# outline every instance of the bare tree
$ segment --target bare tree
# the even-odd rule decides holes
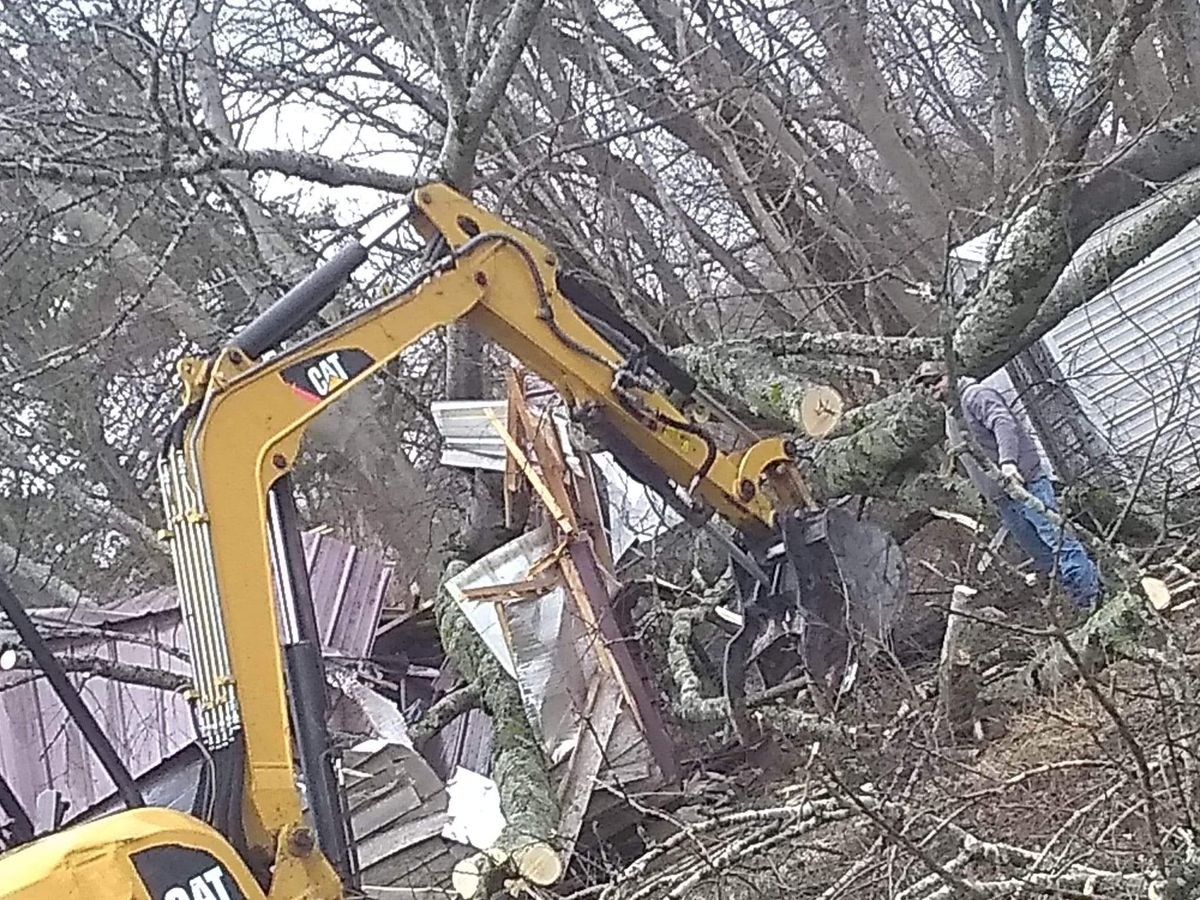
[[[875,497],[928,518],[930,506],[969,508],[969,492],[937,474],[942,410],[903,382],[916,361],[952,352],[957,369],[981,376],[1010,361],[1200,215],[1200,12],[1193,0],[1102,3],[828,2],[765,4],[739,0],[519,0],[513,3],[372,0],[338,6],[190,0],[174,16],[162,5],[33,0],[0,13],[0,213],[7,226],[0,253],[8,294],[0,371],[0,562],[57,600],[163,580],[167,566],[154,545],[153,447],[171,410],[169,364],[178,354],[209,350],[365,219],[427,179],[446,180],[542,235],[577,274],[609,289],[623,313],[770,426],[796,426],[796,398],[812,382],[836,383],[854,406],[815,452],[810,477],[819,498]],[[1174,749],[1188,725],[1190,688],[1172,646],[1137,671],[1164,693],[1162,730],[1136,731],[1093,678],[1080,687],[1120,749],[1083,767],[1113,777],[1086,783],[1117,821],[1137,817],[1148,847],[1138,868],[1118,858],[1072,859],[1067,844],[1113,837],[1069,811],[1053,833],[1003,841],[982,822],[940,825],[955,803],[1000,796],[1043,775],[1034,770],[935,794],[922,792],[937,730],[899,716],[882,724],[870,778],[886,771],[888,741],[902,737],[920,758],[875,792],[849,782],[850,748],[813,754],[807,770],[823,792],[793,803],[680,828],[603,888],[606,897],[682,896],[709,882],[725,888],[765,850],[856,822],[872,829],[859,861],[843,858],[807,894],[829,899],[873,884],[865,860],[888,867],[891,897],[996,896],[1023,890],[1185,895],[1196,867],[1182,824],[1192,817],[1190,751]],[[402,581],[440,578],[444,538],[489,515],[482,487],[467,510],[437,470],[437,438],[423,408],[432,397],[480,397],[492,390],[490,351],[465,329],[448,328],[314,428],[303,507],[313,518],[336,519],[398,554]],[[1195,562],[1184,525],[1189,510],[1164,502],[1143,547],[1104,546],[1131,577],[1111,609],[1071,635],[1047,626],[1019,667],[1023,675],[1049,673],[1047,655],[1086,676],[1091,656],[1131,655],[1145,626],[1170,635],[1146,610],[1135,576]],[[949,247],[994,227],[998,241],[978,283],[952,302],[943,294]],[[844,730],[788,711],[793,739],[844,741]],[[356,286],[331,315],[360,308],[381,292],[383,277]],[[379,272],[408,266],[408,246],[380,259]],[[1126,216],[1113,240],[1084,243],[1117,216]],[[1143,515],[1135,496],[1120,496],[1117,519]],[[1161,738],[1173,749],[1158,759],[1146,750]],[[1171,818],[1157,833],[1146,810]]]

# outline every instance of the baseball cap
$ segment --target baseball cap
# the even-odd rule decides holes
[[[914,381],[924,384],[936,382],[947,374],[947,368],[944,362],[939,360],[921,362],[914,376]]]

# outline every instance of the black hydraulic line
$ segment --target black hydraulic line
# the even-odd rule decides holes
[[[279,561],[284,565],[279,577],[289,579],[294,603],[298,637],[321,647],[321,638],[315,613],[300,527],[298,510],[296,506],[293,480],[290,474],[285,474],[273,483],[270,490],[276,505],[281,542],[284,559]],[[322,661],[320,675],[324,678],[324,667]]]
[[[32,841],[35,835],[34,826],[27,813],[5,778],[0,773],[0,809],[10,818],[8,846],[12,848]]]
[[[212,752],[213,764],[210,789],[212,801],[211,824],[237,848],[242,851],[246,845],[242,818],[242,793],[245,776],[244,769],[244,750],[240,734],[233,743]]]
[[[109,740],[69,679],[64,668],[43,639],[6,581],[0,578],[0,606],[13,624],[21,640],[29,650],[83,736],[114,783],[123,802],[128,808],[141,807],[146,804],[139,789]]]
[[[295,334],[316,316],[347,282],[350,276],[367,258],[369,248],[357,240],[351,240],[342,246],[333,257],[320,266],[257,317],[231,339],[230,346],[235,347],[252,358],[257,358],[266,351]]]
[[[298,751],[319,846],[346,885],[355,885],[357,876],[350,851],[349,824],[340,788],[333,768],[326,722],[326,684],[320,637],[315,614],[291,477],[284,474],[270,489],[275,505],[275,516],[282,559],[278,560],[280,581],[288,581],[295,620],[295,635],[284,648],[289,699]]]
[[[213,789],[215,774],[215,763],[212,759],[211,754],[202,760],[198,776],[195,795],[191,807],[191,814],[210,825],[214,825],[214,796]],[[210,752],[204,747],[204,753]]]
[[[584,318],[594,327],[597,321],[620,334],[623,339],[645,354],[650,365],[674,390],[684,397],[691,397],[697,386],[696,380],[667,356],[651,339],[621,314],[615,300],[599,279],[590,279],[597,290],[592,289],[577,275],[560,272],[557,276],[557,288]]]
[[[325,723],[326,708],[325,693],[326,687],[320,673],[322,667],[320,649],[309,641],[303,640],[284,647],[292,719],[309,804],[316,831],[318,845],[344,883],[350,883],[353,876],[339,787],[333,769]]]
[[[177,450],[182,448],[184,435],[187,425],[199,410],[202,404],[201,400],[195,400],[179,412],[174,418],[165,434],[160,452],[160,457],[166,457],[171,450]]]

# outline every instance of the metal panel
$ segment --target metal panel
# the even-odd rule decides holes
[[[1067,378],[1067,383],[1094,423],[1119,453],[1133,458],[1134,463],[1147,456],[1155,463],[1170,468],[1186,487],[1200,486],[1200,349],[1200,220],[1192,223],[1095,298],[1066,317],[1042,340]],[[991,233],[970,240],[955,250],[955,280],[960,286],[979,269]],[[1123,216],[1092,235],[1076,256],[1082,258],[1120,234],[1125,222]]]
[[[458,765],[482,775],[491,775],[491,754],[493,742],[493,730],[491,718],[482,709],[474,708],[460,715],[434,735],[422,748],[423,753],[438,776],[447,781]]]
[[[1082,399],[1095,423],[1121,453],[1171,467],[1187,486],[1200,485],[1200,462],[1196,457],[1195,437],[1200,433],[1200,222],[1194,222],[1088,304],[1072,312],[1050,334],[1046,342],[1076,394]],[[1093,240],[1106,241],[1120,222],[1098,233]]]
[[[326,650],[357,658],[367,656],[371,651],[385,594],[392,575],[392,569],[380,553],[361,549],[325,533],[309,532],[304,535],[305,555],[309,565],[309,577],[319,630]]]
[[[506,451],[503,441],[488,421],[485,410],[489,410],[501,421],[505,421],[507,400],[444,400],[431,403],[431,413],[444,442],[440,460],[443,465],[504,471]]]
[[[10,673],[0,683],[0,704],[10,726],[0,732],[0,763],[23,802],[29,806],[44,789],[56,787],[70,804],[68,817],[111,793],[113,785],[50,689],[27,673]],[[159,690],[100,678],[79,675],[71,677],[130,770],[137,774],[158,764],[166,753],[175,752],[193,739],[190,715],[182,698]],[[185,640],[176,609],[164,609],[160,597],[147,598],[146,608],[158,610],[147,615],[134,615],[127,610],[138,608],[137,597],[102,618],[107,634],[85,634],[66,610],[49,632],[65,635],[51,638],[51,646],[62,655],[99,658],[187,674],[187,664],[169,650],[184,651]],[[84,614],[83,619],[94,623],[101,617]]]
[[[454,401],[435,401],[432,405],[433,416],[443,439],[440,461],[443,465],[504,471],[507,449],[487,417],[488,409],[501,421],[506,421],[507,400],[458,400]],[[619,560],[624,552],[637,541],[648,541],[681,521],[678,515],[654,492],[628,475],[608,452],[590,453],[590,458],[599,468],[608,486],[610,531],[609,540],[613,557]],[[581,464],[573,449],[567,420],[556,393],[548,385],[526,391],[526,399],[532,409],[554,410],[556,429],[568,466],[576,473],[582,473]]]
[[[23,803],[31,809],[38,793],[54,785],[71,804],[68,817],[110,795],[113,786],[48,688],[28,673],[12,672],[0,677],[0,714],[6,725],[0,732],[0,767]],[[40,609],[35,618],[57,653],[93,657],[188,675],[186,635],[180,621],[174,588],[161,588],[105,606],[83,603],[71,609]],[[304,535],[317,618],[329,652],[361,658],[370,652],[391,570],[381,554],[362,550],[329,535],[310,532]],[[195,740],[189,707],[180,695],[96,677],[72,676],[134,776],[150,770]]]
[[[497,471],[504,471],[507,450],[503,441],[486,416],[489,411],[503,423],[507,416],[507,400],[441,400],[431,403],[431,412],[442,439],[440,461],[443,465]],[[534,403],[527,395],[528,405],[542,414],[548,410],[555,410],[554,420],[569,466],[578,467],[569,436],[568,421],[557,394],[548,388],[540,395],[541,404]]]

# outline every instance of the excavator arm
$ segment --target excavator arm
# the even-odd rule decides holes
[[[438,262],[405,288],[311,338],[268,358],[268,348],[304,325],[341,279],[334,276],[314,294],[284,298],[208,362],[190,359],[181,364],[186,412],[162,459],[164,490],[180,583],[197,587],[192,596],[198,715],[206,742],[216,752],[238,741],[245,756],[241,820],[248,856],[276,860],[289,854],[303,819],[295,785],[284,669],[288,664],[288,635],[298,636],[285,611],[296,587],[281,584],[284,628],[278,620],[274,572],[287,555],[288,481],[306,427],[331,404],[437,327],[463,320],[557,388],[574,416],[584,420],[635,471],[674,487],[679,502],[716,511],[746,534],[769,535],[777,512],[763,486],[772,475],[793,467],[791,442],[773,437],[732,454],[722,452],[667,395],[689,387],[668,372],[674,386],[653,372],[642,348],[593,315],[591,320],[628,351],[624,353],[599,333],[561,291],[555,255],[538,241],[444,186],[430,185],[415,191],[411,210],[416,226],[445,251]],[[329,851],[330,834],[319,834],[319,843],[345,878],[344,850]],[[792,473],[789,502],[802,503],[802,484]],[[282,634],[285,646],[281,654],[275,637]],[[271,895],[291,896],[291,888]]]
[[[670,498],[684,514],[696,520],[717,512],[759,547],[776,540],[778,515],[810,504],[790,440],[780,437],[754,442],[734,453],[724,452],[686,413],[697,387],[634,329],[561,277],[555,256],[546,246],[443,185],[429,185],[414,192],[408,217],[429,242],[438,261],[400,291],[300,342],[279,348],[314,319],[367,254],[371,241],[353,242],[209,358],[187,358],[178,365],[184,402],[159,455],[159,474],[167,522],[161,534],[171,549],[194,668],[191,703],[209,763],[196,810],[238,853],[224,866],[248,898],[256,894],[245,868],[269,898],[337,898],[355,884],[354,862],[324,732],[324,680],[290,478],[306,428],[325,409],[439,326],[464,321],[558,389],[571,413],[597,435],[626,467]],[[56,854],[76,852],[94,868],[98,859],[67,832],[53,837]],[[125,812],[102,829],[82,832],[91,846],[120,843],[113,834]],[[211,834],[197,824],[194,847],[211,847]],[[306,812],[293,763],[295,750],[303,768]],[[40,841],[47,872],[64,870]]]

